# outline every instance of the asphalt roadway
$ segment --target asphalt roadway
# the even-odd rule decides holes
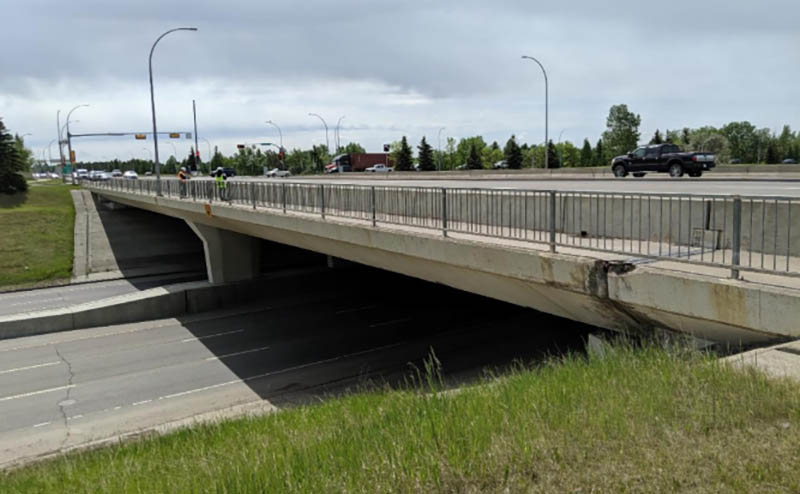
[[[279,407],[321,399],[366,384],[402,384],[412,378],[432,350],[442,363],[444,376],[451,385],[482,377],[484,369],[502,369],[517,360],[530,361],[566,350],[581,350],[588,327],[422,281],[380,273],[360,284],[358,271],[342,270],[346,288],[334,294],[314,288],[313,278],[306,293],[288,294],[273,305],[173,319],[75,331],[0,341],[0,466],[82,444],[94,442],[231,407],[267,403]]]
[[[800,197],[800,181],[730,179],[723,180],[709,177],[672,179],[668,178],[640,179],[630,177],[621,179],[557,179],[553,178],[495,179],[396,179],[387,174],[383,177],[367,178],[358,178],[357,173],[350,176],[332,179],[320,178],[305,178],[291,177],[287,179],[271,179],[259,177],[259,180],[279,181],[284,180],[308,183],[343,184],[420,187],[477,188],[532,190],[578,191],[680,194],[716,194],[752,196],[766,195],[771,196]]]

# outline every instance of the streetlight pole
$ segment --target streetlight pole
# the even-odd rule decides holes
[[[60,108],[57,112],[57,128],[59,148],[59,152],[62,168],[65,164],[65,161],[63,153],[63,144],[61,127],[60,122]]]
[[[340,126],[342,119],[346,118],[343,114],[339,119],[337,123],[335,135],[336,145],[336,153],[338,153],[340,148],[341,148],[340,141]]]
[[[441,141],[441,133],[445,128],[446,127],[441,127],[438,131],[438,150],[439,154],[438,167],[438,171],[441,171],[442,160]]]
[[[285,169],[285,164],[283,156],[284,151],[282,139],[282,132],[279,126],[271,120],[269,120],[264,123],[274,126],[278,130],[279,134],[279,142],[280,146],[279,151],[279,156],[281,156],[280,162],[281,166],[281,169]]]
[[[70,116],[72,112],[81,107],[88,107],[91,105],[86,104],[82,104],[76,106],[69,111],[66,118],[66,128],[68,148],[69,157],[71,166],[75,164],[72,158],[71,138],[70,129],[69,131]]]
[[[564,167],[563,158],[563,150],[564,149],[560,148],[558,149],[559,155],[559,167]],[[560,146],[562,135],[565,130],[566,129],[562,129],[559,134],[558,140],[557,142],[557,146]]]
[[[325,128],[326,134],[326,147],[328,152],[330,152],[329,148],[328,131],[328,127],[324,119],[319,115],[315,113],[311,113],[307,114],[310,116],[314,116],[320,119],[322,122]]]
[[[546,71],[542,64],[535,58],[530,56],[523,55],[522,58],[531,60],[537,63],[541,69],[544,75],[545,85],[545,169],[549,168],[548,152],[547,151],[549,144],[548,132],[549,112],[549,94],[548,79]]]
[[[154,96],[152,66],[152,58],[154,50],[159,41],[167,35],[173,32],[182,30],[187,31],[197,31],[197,28],[193,27],[182,27],[169,30],[160,35],[153,44],[150,51],[149,60],[149,77],[151,100],[151,105],[153,128],[153,134],[155,154],[155,160],[154,164],[157,178],[156,191],[156,196],[162,196],[161,191],[160,172],[158,152],[157,131]]]

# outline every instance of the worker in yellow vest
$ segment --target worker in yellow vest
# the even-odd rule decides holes
[[[227,178],[222,168],[223,167],[218,167],[215,172],[215,179],[216,185],[218,192],[219,199],[224,201],[227,200],[227,186],[226,182]]]

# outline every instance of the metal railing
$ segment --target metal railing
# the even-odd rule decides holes
[[[667,194],[464,188],[299,183],[287,182],[228,181],[225,189],[219,189],[212,180],[191,180],[184,184],[172,179],[162,181],[162,194],[166,197],[208,202],[220,201],[257,208],[367,221],[375,227],[378,223],[440,231],[444,236],[453,233],[548,245],[551,251],[573,249],[607,252],[633,256],[638,262],[653,259],[728,268],[735,279],[743,271],[800,276],[800,225],[792,226],[792,218],[799,218],[797,208],[800,199],[791,197]],[[156,196],[155,181],[116,179],[102,182],[85,182],[90,188]]]

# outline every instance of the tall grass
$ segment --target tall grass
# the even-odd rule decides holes
[[[75,454],[0,475],[0,492],[544,492],[797,492],[800,487],[800,387],[793,382],[769,379],[754,371],[742,372],[697,353],[675,353],[656,348],[616,347],[604,356],[566,356],[532,369],[520,368],[485,385],[470,387],[453,392],[442,392],[435,361],[416,378],[418,384],[401,390],[375,389],[258,418],[247,418],[187,429],[169,435]]]
[[[30,186],[27,193],[11,195],[0,194],[0,284],[0,289],[21,286],[32,286],[70,277],[72,268],[74,235],[74,208],[70,193],[71,187],[55,183],[37,183]]]

